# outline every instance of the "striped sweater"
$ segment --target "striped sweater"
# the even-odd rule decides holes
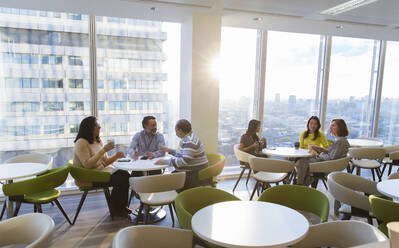
[[[177,169],[195,169],[193,168],[199,166],[203,167],[208,165],[208,161],[206,155],[203,144],[195,134],[191,132],[190,134],[186,136],[181,140],[180,145],[177,151],[175,150],[170,150],[169,154],[173,155],[169,163]]]

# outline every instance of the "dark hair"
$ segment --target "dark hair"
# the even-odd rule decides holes
[[[153,116],[145,116],[142,121],[142,125],[144,129],[146,124],[147,125],[149,121],[153,119],[153,120],[157,119]]]
[[[256,142],[257,140],[258,142],[259,138],[256,133],[256,129],[258,128],[261,123],[259,120],[253,119],[249,121],[247,131],[246,130],[247,134],[248,134],[253,137]]]
[[[349,135],[349,132],[346,124],[344,120],[342,119],[332,119],[331,122],[335,122],[337,124],[338,128],[337,135],[340,137],[345,137]]]
[[[191,124],[188,120],[184,119],[179,119],[181,120],[178,120],[175,127],[180,130],[186,134],[190,132],[191,132],[192,129]]]
[[[309,127],[311,120],[316,120],[317,122],[317,128],[314,133],[314,137],[313,140],[316,140],[318,138],[319,134],[319,130],[321,126],[321,124],[319,118],[316,116],[311,116],[308,120],[306,126],[306,130],[304,134],[303,139],[306,139],[309,135],[310,131]]]
[[[74,141],[75,143],[78,139],[82,138],[86,140],[91,144],[95,143],[94,142],[93,134],[96,120],[97,120],[97,118],[93,116],[90,116],[83,119],[80,124],[78,133],[75,140]],[[97,136],[96,138],[95,136],[95,141],[99,142],[100,143],[101,142],[99,136]]]

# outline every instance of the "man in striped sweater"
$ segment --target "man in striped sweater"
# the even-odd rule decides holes
[[[198,171],[208,166],[208,162],[204,148],[203,144],[196,135],[192,132],[192,128],[190,122],[184,119],[180,119],[176,124],[175,129],[176,134],[181,140],[179,146],[176,150],[161,146],[164,151],[174,156],[169,160],[159,160],[154,164],[169,164],[175,167],[175,171],[186,171],[186,179],[184,187],[182,190],[195,187],[200,186],[200,183],[198,179]]]

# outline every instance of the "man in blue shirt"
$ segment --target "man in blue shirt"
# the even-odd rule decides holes
[[[143,159],[151,159],[164,156],[166,152],[160,146],[165,146],[165,142],[164,137],[161,133],[157,132],[157,124],[155,116],[145,116],[142,122],[143,130],[137,133],[133,136],[132,141],[128,150],[128,154],[134,159],[137,160],[140,156],[142,160]],[[151,174],[159,174],[157,170],[155,173],[148,173]],[[133,175],[138,175],[142,173],[133,173]]]

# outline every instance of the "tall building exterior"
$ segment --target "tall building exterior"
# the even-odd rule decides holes
[[[88,16],[77,14],[60,13],[0,8],[0,150],[0,162],[17,154],[35,151],[49,153],[55,158],[55,166],[65,165],[67,160],[72,159],[72,149],[80,121],[85,117],[91,115],[91,104],[89,62]],[[167,80],[167,74],[162,72],[162,63],[167,59],[161,47],[168,34],[162,30],[162,23],[149,21],[106,17],[96,17],[97,35],[97,89],[99,117],[102,124],[102,137],[112,136],[118,144],[128,145],[134,133],[142,129],[141,124],[142,116],[153,115],[158,118],[158,129],[167,135],[169,130],[168,121],[167,95],[164,91],[163,83]]]

